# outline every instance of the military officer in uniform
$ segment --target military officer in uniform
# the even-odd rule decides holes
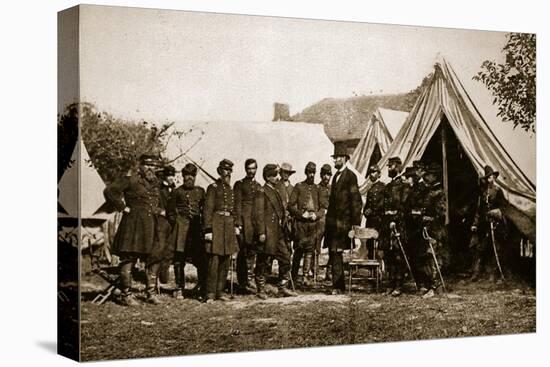
[[[499,260],[502,266],[502,243],[506,236],[507,228],[506,220],[503,214],[503,208],[506,202],[502,189],[496,186],[495,182],[499,175],[499,171],[495,171],[488,165],[484,167],[484,176],[480,177],[481,189],[481,193],[478,199],[477,209],[471,231],[478,235],[474,250],[472,276],[471,280],[475,282],[478,278],[483,267],[487,267],[486,271],[488,272],[491,280],[498,279],[497,282],[501,282],[496,263],[496,258],[494,253],[492,241],[494,236],[495,245]],[[491,222],[493,225],[493,236],[491,233]]]
[[[294,227],[294,222],[288,210],[288,203],[294,187],[288,178],[296,172],[290,163],[284,162],[279,166],[279,178],[277,182],[277,189],[283,201],[285,209],[286,220],[285,223],[285,240],[290,248],[291,247],[294,235],[295,228]]]
[[[436,258],[441,271],[448,264],[448,250],[447,231],[445,223],[446,217],[446,203],[445,194],[441,182],[441,168],[437,163],[433,163],[426,168],[424,178],[425,182],[422,224],[425,238],[416,243],[418,255],[419,277],[419,282],[428,290],[422,298],[429,298],[435,296],[435,291],[440,284],[439,276],[433,254]],[[435,253],[432,254],[432,248]],[[432,246],[429,245],[428,240]]]
[[[325,215],[325,209],[321,207],[322,200],[320,190],[314,181],[316,170],[316,164],[312,162],[308,162],[305,168],[306,179],[295,186],[292,192],[288,205],[288,209],[295,223],[294,253],[292,261],[292,275],[293,279],[297,279],[300,264],[303,256],[303,286],[311,286],[309,275],[312,265],[314,252],[317,241],[317,221]]]
[[[427,190],[425,182],[420,174],[424,175],[424,168],[420,166],[420,161],[415,161],[412,167],[407,167],[404,175],[407,180],[407,185],[404,186],[404,192],[403,196],[404,204],[404,222],[407,235],[407,242],[403,243],[413,274],[414,279],[418,281],[421,270],[418,266],[417,259],[423,255],[422,251],[424,239],[423,238],[423,224],[422,219],[424,212],[425,195]],[[420,289],[423,294],[428,289]]]
[[[197,168],[193,163],[188,163],[183,167],[182,171],[183,184],[174,190],[171,196],[168,207],[168,219],[173,225],[171,241],[175,250],[174,260],[173,258],[176,289],[173,296],[177,299],[183,299],[183,291],[185,288],[185,273],[184,269],[187,261],[189,261],[196,267],[198,280],[197,287],[200,291],[200,298],[205,297],[206,283],[206,271],[207,263],[202,230],[202,214],[205,198],[205,190],[199,186],[195,186],[195,180],[197,172]]]
[[[161,246],[164,248],[163,253],[163,258],[160,263],[159,278],[161,283],[167,283],[168,281],[169,267],[173,257],[173,247],[169,241],[169,237],[172,229],[172,224],[164,218],[159,217],[159,234],[158,238]],[[171,194],[175,188],[175,177],[176,171],[174,167],[170,165],[166,165],[156,173],[159,179],[160,185],[160,198],[161,208],[167,211],[169,201]]]
[[[244,291],[251,293],[256,292],[256,287],[254,284],[254,269],[256,254],[256,245],[257,237],[254,232],[253,223],[253,206],[255,197],[261,185],[254,179],[257,171],[257,163],[255,159],[249,158],[245,162],[246,177],[236,182],[234,186],[235,198],[235,205],[239,208],[243,230],[240,237],[239,250],[237,257],[237,276],[240,288]]]
[[[238,251],[237,237],[241,232],[242,225],[240,221],[241,216],[238,208],[235,204],[234,192],[230,185],[233,163],[227,159],[223,159],[219,164],[217,171],[220,177],[216,182],[207,187],[205,202],[203,212],[207,259],[208,259],[206,282],[206,302],[210,303],[215,299],[222,301],[228,300],[224,293],[230,262],[230,257]]]
[[[322,243],[325,236],[326,214],[328,207],[330,192],[331,188],[330,184],[330,180],[332,176],[332,170],[330,164],[325,164],[321,167],[320,174],[321,179],[318,185],[320,193],[320,204],[322,209],[323,207],[325,214],[317,221],[317,234],[316,255],[314,259],[314,265],[315,267],[313,276],[318,275],[319,267],[319,255],[321,252]],[[330,281],[331,279],[330,272],[331,274],[330,262],[328,260],[325,271],[325,281]]]
[[[119,270],[120,274],[121,303],[127,306],[136,306],[137,302],[131,293],[132,271],[138,259],[146,262],[147,286],[146,284],[147,301],[154,304],[161,303],[155,294],[159,269],[159,253],[157,237],[159,217],[165,217],[165,210],[161,207],[159,183],[154,171],[160,166],[160,157],[153,155],[142,155],[139,159],[139,171],[135,174],[123,177],[110,185],[103,191],[106,201],[123,214],[113,244],[113,253],[119,256],[120,260]]]
[[[382,221],[384,210],[383,205],[384,191],[385,185],[380,180],[380,168],[375,164],[369,167],[367,173],[368,183],[368,187],[365,204],[363,210],[363,215],[366,220],[365,227],[375,229],[379,234],[382,226]],[[368,250],[371,255],[374,250],[374,245],[373,240],[369,240],[367,243]],[[377,254],[373,254],[373,255],[377,256]]]
[[[277,182],[278,167],[274,164],[267,164],[263,170],[264,186],[259,188],[258,193],[255,198],[253,219],[256,233],[258,234],[258,240],[257,257],[255,271],[255,275],[257,290],[257,297],[264,299],[268,298],[265,292],[266,276],[271,269],[271,259],[276,259],[278,263],[278,291],[281,296],[296,296],[296,293],[287,288],[290,278],[290,264],[291,250],[288,243],[285,240],[284,230],[286,216],[282,198],[276,188]]]
[[[380,245],[387,267],[389,279],[389,287],[388,292],[393,296],[398,296],[401,294],[406,270],[406,265],[398,241],[403,245],[406,241],[406,236],[404,222],[404,202],[403,198],[404,194],[405,184],[400,175],[402,168],[402,163],[400,157],[393,157],[388,160],[388,174],[391,181],[385,186],[383,202],[384,212]]]

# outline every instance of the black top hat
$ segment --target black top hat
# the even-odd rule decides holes
[[[341,157],[343,156],[348,158],[349,159],[350,157],[345,146],[339,145],[335,145],[334,150],[334,155],[333,153],[332,157]]]
[[[181,170],[183,176],[188,175],[196,176],[197,172],[197,168],[194,164],[190,163],[188,163],[182,168],[182,172]]]
[[[487,164],[484,168],[484,175],[480,178],[485,179],[490,176],[493,175],[495,176],[495,180],[499,175],[499,173],[498,171],[494,171],[492,167],[488,165]]]
[[[228,170],[232,171],[233,170],[232,168],[234,164],[230,160],[226,159],[223,159],[219,164],[219,168]]]

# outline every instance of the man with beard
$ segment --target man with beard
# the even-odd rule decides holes
[[[216,182],[208,186],[203,212],[207,259],[208,259],[206,282],[206,302],[210,303],[216,299],[224,302],[229,300],[224,293],[230,262],[230,257],[238,251],[237,237],[241,232],[241,228],[239,208],[235,206],[234,193],[230,185],[233,163],[227,159],[223,159],[219,164],[217,171],[220,177]]]
[[[205,198],[205,192],[203,188],[194,185],[197,172],[197,168],[194,164],[188,163],[182,169],[183,184],[173,191],[168,207],[168,218],[173,225],[171,241],[175,249],[174,262],[174,269],[176,288],[173,295],[177,299],[183,299],[183,291],[185,288],[185,273],[184,269],[188,259],[196,267],[198,280],[196,289],[200,290],[200,298],[205,297],[206,283],[206,256],[202,232],[202,214]]]
[[[239,250],[237,257],[237,276],[239,285],[242,291],[252,293],[256,291],[256,287],[254,284],[254,268],[256,255],[255,251],[256,247],[256,238],[253,226],[253,206],[255,197],[261,185],[254,179],[257,171],[257,163],[255,159],[249,158],[245,162],[246,177],[236,182],[234,186],[235,198],[235,204],[239,209],[243,230],[240,237]]]
[[[402,163],[400,157],[393,157],[388,160],[388,174],[391,180],[385,187],[383,203],[384,207],[384,214],[381,232],[381,239],[380,246],[383,251],[389,276],[389,287],[388,292],[393,296],[398,296],[401,294],[406,270],[406,264],[399,243],[403,244],[406,243],[406,238],[404,222],[404,196],[405,184],[399,174],[402,169]]]
[[[161,208],[159,183],[154,171],[160,166],[159,157],[154,155],[142,155],[139,159],[139,172],[130,176],[126,176],[109,185],[104,191],[105,200],[119,211],[123,212],[122,219],[117,230],[113,244],[113,253],[119,256],[120,260],[119,269],[120,273],[121,303],[127,306],[134,306],[138,304],[131,292],[132,278],[132,271],[138,259],[146,262],[147,266],[146,270],[147,282],[146,288],[147,302],[155,304],[161,303],[156,296],[157,279],[160,265],[158,259],[160,258],[157,240],[159,217],[165,217],[165,210]]]
[[[278,286],[279,295],[284,296],[296,296],[296,293],[287,288],[290,278],[290,259],[291,253],[290,248],[284,237],[284,228],[286,217],[283,201],[276,187],[277,181],[278,167],[274,164],[267,164],[263,170],[264,186],[260,188],[255,198],[253,219],[255,227],[255,231],[258,235],[258,240],[257,257],[255,271],[255,275],[257,290],[257,297],[264,299],[268,298],[265,292],[266,275],[271,269],[271,259],[276,259],[278,263],[278,273],[279,277]]]
[[[379,234],[382,226],[384,192],[385,185],[380,180],[380,168],[375,164],[369,167],[367,173],[368,183],[369,187],[367,192],[365,205],[363,211],[363,215],[366,220],[366,227],[375,229]],[[366,242],[368,252],[372,254],[374,250],[374,241],[372,239]],[[377,253],[372,255],[377,256]]]
[[[444,268],[448,260],[447,233],[445,224],[446,208],[446,203],[445,194],[441,182],[441,167],[437,164],[433,163],[425,170],[424,181],[425,179],[424,202],[424,214],[422,218],[422,225],[427,238],[417,243],[419,256],[418,260],[420,280],[427,290],[424,294],[422,298],[430,298],[435,295],[435,291],[440,284],[440,281],[436,263],[434,259],[434,254],[441,269]]]
[[[297,279],[300,264],[303,256],[303,285],[307,287],[311,285],[309,275],[312,265],[313,257],[317,239],[317,223],[319,219],[323,217],[325,213],[325,209],[321,207],[321,195],[318,187],[314,182],[316,170],[316,165],[312,162],[308,162],[305,169],[306,180],[297,184],[294,188],[289,201],[288,209],[295,222],[294,255],[292,261],[292,275],[293,279]]]
[[[321,251],[322,242],[325,236],[326,212],[328,208],[330,192],[331,188],[330,183],[330,179],[332,175],[331,165],[325,164],[321,167],[320,174],[321,180],[318,185],[320,196],[320,204],[325,214],[317,221],[317,232],[316,255],[314,261],[314,265],[315,267],[313,276],[318,275],[319,263],[319,255]],[[331,281],[330,271],[331,272],[330,260],[329,262],[328,260],[325,271],[325,281]]]
[[[422,218],[425,208],[425,197],[427,190],[426,185],[423,179],[424,170],[419,161],[414,161],[412,167],[407,167],[404,175],[407,180],[407,185],[405,185],[403,197],[404,203],[404,222],[407,235],[407,242],[403,243],[405,251],[408,257],[414,279],[420,282],[420,274],[422,269],[419,269],[419,265],[416,260],[423,255],[423,244],[425,240],[423,237],[423,223]],[[417,285],[421,287],[420,291],[423,293],[427,290],[421,283]]]
[[[472,232],[477,234],[477,242],[475,243],[472,276],[471,281],[477,281],[481,269],[486,266],[491,280],[498,279],[497,282],[501,283],[500,275],[498,271],[492,242],[494,237],[495,245],[497,254],[502,256],[502,243],[506,239],[507,224],[504,216],[502,210],[506,202],[502,189],[496,186],[495,182],[499,175],[499,171],[495,171],[488,165],[484,167],[484,176],[480,177],[481,187],[481,191],[473,224],[471,228]],[[493,234],[491,234],[491,223],[493,226]],[[498,258],[502,265],[502,257]]]
[[[172,224],[165,218],[159,217],[158,230],[158,235],[159,245],[163,248],[162,253],[162,259],[160,263],[159,278],[161,283],[167,284],[168,280],[169,268],[173,255],[173,248],[169,240],[172,228]],[[176,171],[174,167],[170,165],[166,165],[156,173],[160,183],[160,207],[168,213],[168,206],[171,194],[175,188],[175,177]]]
[[[332,295],[342,294],[345,290],[345,284],[343,264],[343,251],[350,248],[350,239],[347,235],[354,225],[360,225],[361,217],[362,200],[359,192],[356,175],[345,166],[350,157],[344,147],[336,147],[333,156],[336,171],[332,179],[329,203],[326,215],[326,227],[325,232],[326,236],[324,246],[329,248],[329,255],[332,266]]]

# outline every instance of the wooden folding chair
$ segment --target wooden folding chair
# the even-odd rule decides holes
[[[377,258],[378,240],[379,233],[373,228],[367,228],[355,227],[349,232],[349,236],[353,241],[357,239],[361,240],[361,246],[350,250],[349,265],[349,292],[351,295],[354,275],[358,272],[359,268],[364,268],[368,270],[366,280],[375,280],[376,292],[380,291],[379,289],[381,265],[381,261]],[[373,253],[369,254],[366,247],[369,239],[374,239]]]

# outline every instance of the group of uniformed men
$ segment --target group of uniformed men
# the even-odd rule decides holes
[[[123,215],[113,243],[113,252],[119,256],[121,303],[130,307],[138,303],[131,291],[132,272],[138,259],[146,263],[146,301],[155,304],[162,302],[157,296],[158,278],[169,265],[173,265],[176,285],[174,298],[184,298],[186,262],[192,263],[197,269],[196,297],[208,303],[227,300],[226,283],[232,257],[236,253],[236,272],[240,292],[256,294],[260,299],[267,299],[266,278],[275,259],[278,265],[277,289],[280,296],[296,296],[296,288],[310,286],[319,269],[319,256],[322,244],[330,251],[324,281],[332,281],[332,294],[341,294],[345,289],[342,252],[354,245],[348,234],[352,226],[359,226],[363,215],[367,226],[379,232],[379,246],[375,258],[384,259],[389,280],[388,294],[395,296],[401,294],[407,271],[420,287],[424,297],[431,297],[440,283],[438,270],[447,264],[447,235],[445,223],[445,195],[440,181],[441,169],[437,164],[424,165],[418,160],[403,172],[401,160],[395,157],[388,160],[389,183],[383,184],[380,180],[381,169],[375,165],[368,168],[368,190],[363,208],[356,175],[345,166],[350,155],[337,148],[333,156],[336,171],[333,177],[331,165],[325,164],[320,169],[320,182],[315,184],[316,164],[310,161],[305,168],[306,179],[293,187],[288,178],[295,172],[289,163],[267,164],[262,169],[263,185],[256,181],[257,163],[253,158],[245,160],[246,176],[231,187],[232,162],[223,158],[216,171],[220,177],[205,190],[194,184],[198,169],[193,163],[186,164],[181,171],[184,184],[176,188],[174,182],[176,171],[172,166],[163,166],[159,156],[147,155],[140,156],[138,172],[114,182],[105,189],[105,198]],[[504,220],[499,208],[503,199],[502,191],[493,184],[498,174],[487,167],[473,228],[479,240],[475,252],[472,281],[476,279],[490,257],[489,221],[496,224]],[[374,253],[373,242],[365,244]]]

